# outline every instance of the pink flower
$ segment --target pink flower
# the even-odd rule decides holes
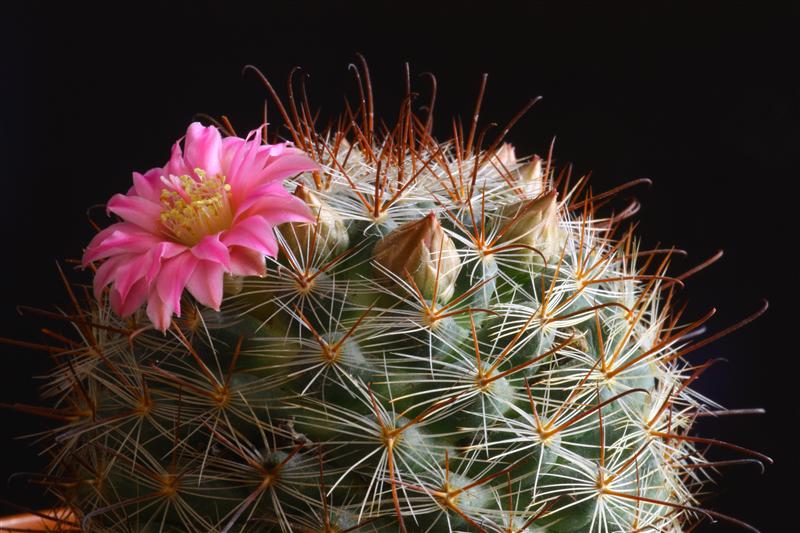
[[[317,165],[301,151],[287,143],[272,145],[262,144],[260,130],[252,131],[247,139],[232,137],[223,138],[215,127],[192,123],[187,130],[182,150],[178,141],[174,144],[170,159],[163,168],[154,168],[143,174],[133,172],[133,185],[127,194],[114,194],[106,208],[123,219],[97,234],[86,249],[83,259],[84,266],[102,259],[94,279],[94,293],[99,299],[104,288],[111,285],[110,302],[114,311],[123,316],[130,315],[147,301],[147,315],[155,326],[163,332],[169,327],[173,313],[179,315],[182,292],[186,288],[202,305],[219,310],[222,298],[223,273],[244,276],[265,274],[264,256],[274,257],[278,250],[273,227],[284,222],[313,222],[312,214],[304,202],[289,193],[283,186],[283,180],[299,173],[317,169]]]

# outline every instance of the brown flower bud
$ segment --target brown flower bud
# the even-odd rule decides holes
[[[313,250],[316,257],[325,257],[335,254],[349,247],[349,239],[347,229],[342,217],[316,194],[300,183],[293,194],[307,203],[315,219],[315,223],[300,223],[296,222],[281,224],[280,230],[289,248],[296,258],[304,258],[309,261],[309,253]]]
[[[425,298],[433,298],[436,291],[436,298],[446,302],[452,297],[461,264],[457,249],[451,238],[445,233],[434,214],[430,213],[422,219],[406,223],[392,231],[377,243],[374,250],[374,259],[386,269],[403,279],[410,276]]]
[[[555,190],[536,198],[510,205],[503,209],[501,213],[502,217],[498,223],[501,234],[501,241],[506,244],[520,244],[534,249],[548,259],[559,254],[563,245],[565,236],[559,225],[557,194]],[[533,256],[540,256],[532,251]]]

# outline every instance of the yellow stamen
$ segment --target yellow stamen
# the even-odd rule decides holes
[[[208,176],[202,169],[194,169],[200,180],[187,175],[178,177],[179,184],[169,184],[173,187],[162,189],[160,200],[164,208],[161,214],[161,220],[165,231],[169,237],[189,246],[197,244],[204,236],[217,233],[230,227],[233,219],[233,214],[230,204],[230,185],[225,182],[225,177],[220,175]]]

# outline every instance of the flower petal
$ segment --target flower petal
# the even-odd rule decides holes
[[[220,157],[221,157],[221,136],[216,127],[212,126],[204,127],[198,122],[194,122],[188,127],[184,143],[184,150],[183,159],[186,165],[192,170],[199,168],[203,170],[210,176],[216,175],[222,173]]]
[[[258,216],[252,216],[237,222],[232,229],[222,234],[221,241],[228,246],[232,246],[236,245],[246,247],[258,252],[264,255],[273,257],[277,254],[278,248],[272,225],[262,217]]]
[[[92,240],[85,251],[82,263],[85,268],[90,262],[116,255],[132,253],[143,253],[160,242],[160,238],[131,223],[121,222],[112,225],[100,231]]]
[[[173,312],[173,307],[171,303],[163,300],[159,297],[158,292],[155,288],[152,288],[148,296],[148,301],[146,310],[148,317],[157,329],[164,333],[171,323],[171,319]]]
[[[148,252],[150,256],[150,264],[147,270],[146,277],[147,283],[150,284],[157,276],[161,267],[162,260],[169,259],[187,250],[185,245],[164,241],[159,243]]]
[[[311,170],[316,170],[320,167],[301,150],[292,147],[290,143],[272,144],[261,144],[261,129],[251,131],[246,140],[234,137],[228,137],[222,140],[222,153],[223,169],[233,190],[234,201],[240,203],[249,198],[254,188]]]
[[[211,261],[222,265],[226,270],[230,271],[230,255],[227,246],[220,241],[220,234],[206,236],[197,244],[191,248],[193,255],[199,259],[207,261]]]
[[[199,261],[187,283],[186,287],[198,302],[217,311],[219,311],[223,293],[223,276],[224,270],[221,264],[211,261]]]
[[[232,189],[234,199],[237,203],[247,196],[251,188],[250,184],[258,171],[266,163],[266,153],[261,153],[260,164],[256,162],[259,155],[261,144],[261,137],[260,130],[253,130],[245,140],[239,139],[235,142],[231,141],[223,144],[223,155],[225,175]]]
[[[115,289],[111,291],[110,302],[113,310],[122,317],[129,316],[139,308],[146,300],[148,293],[148,287],[145,279],[141,279],[130,288],[125,298],[122,298],[119,292]]]
[[[180,306],[181,295],[189,278],[192,274],[198,261],[191,253],[183,253],[163,263],[155,283],[159,298],[165,303],[169,304],[179,317],[181,313]]]
[[[260,181],[267,182],[282,180],[307,171],[319,170],[318,164],[302,151],[294,149],[290,151],[286,151],[279,157],[275,158],[271,158],[265,169]]]
[[[242,215],[249,216],[260,216],[273,225],[277,225],[287,222],[315,222],[313,213],[307,204],[301,199],[287,192],[280,182],[258,188],[261,194],[254,194],[249,202],[242,205],[237,217]]]
[[[107,205],[107,209],[119,216],[124,220],[148,231],[154,233],[158,231],[160,220],[160,216],[163,209],[161,205],[141,196],[116,194],[109,201]]]
[[[182,150],[179,142],[175,142],[172,148],[170,158],[163,170],[163,175],[166,176],[174,175],[175,176],[188,175],[192,174],[193,169],[188,168],[184,160]]]
[[[144,175],[133,171],[133,186],[128,194],[135,194],[156,203],[160,203],[160,195],[163,187],[160,179],[163,174],[163,169],[159,167],[148,170]]]
[[[242,246],[233,246],[230,248],[231,270],[231,274],[241,276],[264,276],[266,273],[266,267],[263,254]]]
[[[118,255],[103,262],[96,271],[93,282],[93,289],[94,295],[97,300],[101,299],[103,289],[114,281],[116,277],[118,267],[121,264],[130,259],[124,255]]]
[[[130,290],[138,281],[142,280],[146,281],[147,268],[151,262],[150,253],[127,257],[125,261],[120,262],[116,270],[116,275],[114,281],[114,290],[118,295],[124,306]]]

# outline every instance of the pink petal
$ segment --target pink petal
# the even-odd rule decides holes
[[[219,263],[210,261],[200,261],[195,268],[186,286],[188,290],[195,298],[200,303],[217,311],[219,311],[223,293],[223,277],[224,269]]]
[[[163,186],[160,179],[164,172],[162,168],[156,167],[143,174],[137,172],[133,172],[133,183],[132,192],[139,196],[143,197],[156,203],[160,203],[160,196]]]
[[[265,169],[265,173],[262,179],[264,181],[271,181],[282,180],[304,172],[318,170],[319,166],[307,155],[303,152],[298,150],[291,150],[293,151],[284,153],[279,157],[271,159]]]
[[[183,157],[185,164],[193,170],[199,168],[203,170],[210,176],[222,173],[220,157],[221,157],[221,136],[216,127],[212,126],[204,127],[198,122],[194,122],[189,127],[187,131],[184,143],[184,153]]]
[[[115,194],[107,204],[107,209],[116,214],[126,221],[136,225],[150,232],[154,233],[158,231],[160,223],[160,216],[164,208],[159,204],[140,196],[130,196],[119,194]]]
[[[121,256],[122,260],[116,263],[114,275],[114,289],[124,304],[132,287],[142,279],[148,287],[158,275],[161,269],[162,260],[171,258],[186,250],[185,246],[167,242],[163,242],[141,254],[128,254]]]
[[[315,222],[312,211],[304,201],[288,193],[281,184],[277,182],[277,190],[270,185],[258,189],[261,190],[269,189],[269,193],[254,194],[251,201],[242,205],[237,217],[241,216],[241,211],[247,216],[259,215],[273,225],[278,225],[285,222]]]
[[[266,267],[263,254],[241,246],[233,246],[230,248],[231,270],[231,274],[242,276],[264,276],[266,273]]]
[[[229,138],[223,141],[223,159],[226,163],[226,174],[233,189],[233,200],[238,204],[245,202],[253,193],[254,189],[263,185],[283,179],[305,171],[319,169],[318,165],[303,152],[285,144],[279,145],[260,145],[260,130],[254,130],[248,137],[253,136],[253,140],[235,142]]]
[[[161,267],[162,260],[169,259],[178,255],[186,251],[187,247],[181,244],[163,241],[151,249],[149,253],[151,263],[147,270],[146,277],[147,283],[150,284],[157,276]]]
[[[246,247],[265,255],[274,257],[277,253],[278,249],[273,230],[273,226],[260,216],[252,216],[237,222],[232,229],[222,234],[221,241],[227,246],[232,246],[236,245]]]
[[[224,144],[222,149],[228,152],[223,154],[223,158],[226,163],[225,174],[233,190],[234,199],[238,201],[248,193],[253,176],[264,163],[266,154],[261,156],[261,165],[254,164],[258,155],[261,144],[261,137],[260,130],[255,130],[248,135],[247,139],[242,142]]]
[[[190,249],[196,258],[203,260],[215,262],[223,266],[226,270],[230,270],[230,255],[227,246],[220,241],[220,234],[214,235],[207,235],[197,244]]]
[[[281,155],[288,150],[295,150],[293,143],[289,141],[284,142],[271,145],[266,145],[268,152],[271,157],[276,157]]]
[[[130,258],[124,255],[118,255],[103,262],[96,271],[93,282],[93,290],[95,298],[99,300],[101,299],[102,292],[105,287],[114,281],[116,277],[118,267]]]
[[[84,267],[93,261],[120,254],[131,253],[142,253],[159,243],[162,239],[131,223],[121,222],[112,225],[100,231],[89,244],[84,254],[82,262]]]
[[[223,171],[227,178],[229,183],[231,182],[230,171],[233,165],[233,160],[245,144],[245,140],[239,137],[228,136],[222,139],[221,148],[221,158]]]
[[[146,281],[142,279],[133,285],[125,298],[122,298],[116,289],[111,291],[110,301],[112,308],[118,314],[123,317],[131,315],[134,312],[145,302],[148,292],[148,287]]]
[[[158,296],[163,302],[168,303],[178,316],[180,316],[180,301],[183,290],[189,278],[192,274],[198,261],[191,253],[183,253],[164,262],[155,282]]]
[[[245,212],[264,195],[268,195],[272,196],[279,195],[289,196],[290,195],[281,182],[273,182],[264,185],[256,186],[248,191],[238,202],[235,202],[236,212],[236,216],[240,216]]]
[[[152,288],[148,296],[148,300],[146,312],[153,325],[163,333],[170,326],[173,312],[173,307],[171,303],[165,301],[160,298],[156,289]]]
[[[130,290],[138,282],[144,279],[147,272],[147,267],[150,262],[150,254],[143,254],[136,256],[128,256],[126,261],[121,262],[117,268],[114,283],[114,290],[118,295],[124,306]]]
[[[194,169],[188,168],[184,160],[181,148],[179,142],[175,142],[172,148],[170,159],[164,168],[164,176],[175,175],[173,176],[192,175]]]

